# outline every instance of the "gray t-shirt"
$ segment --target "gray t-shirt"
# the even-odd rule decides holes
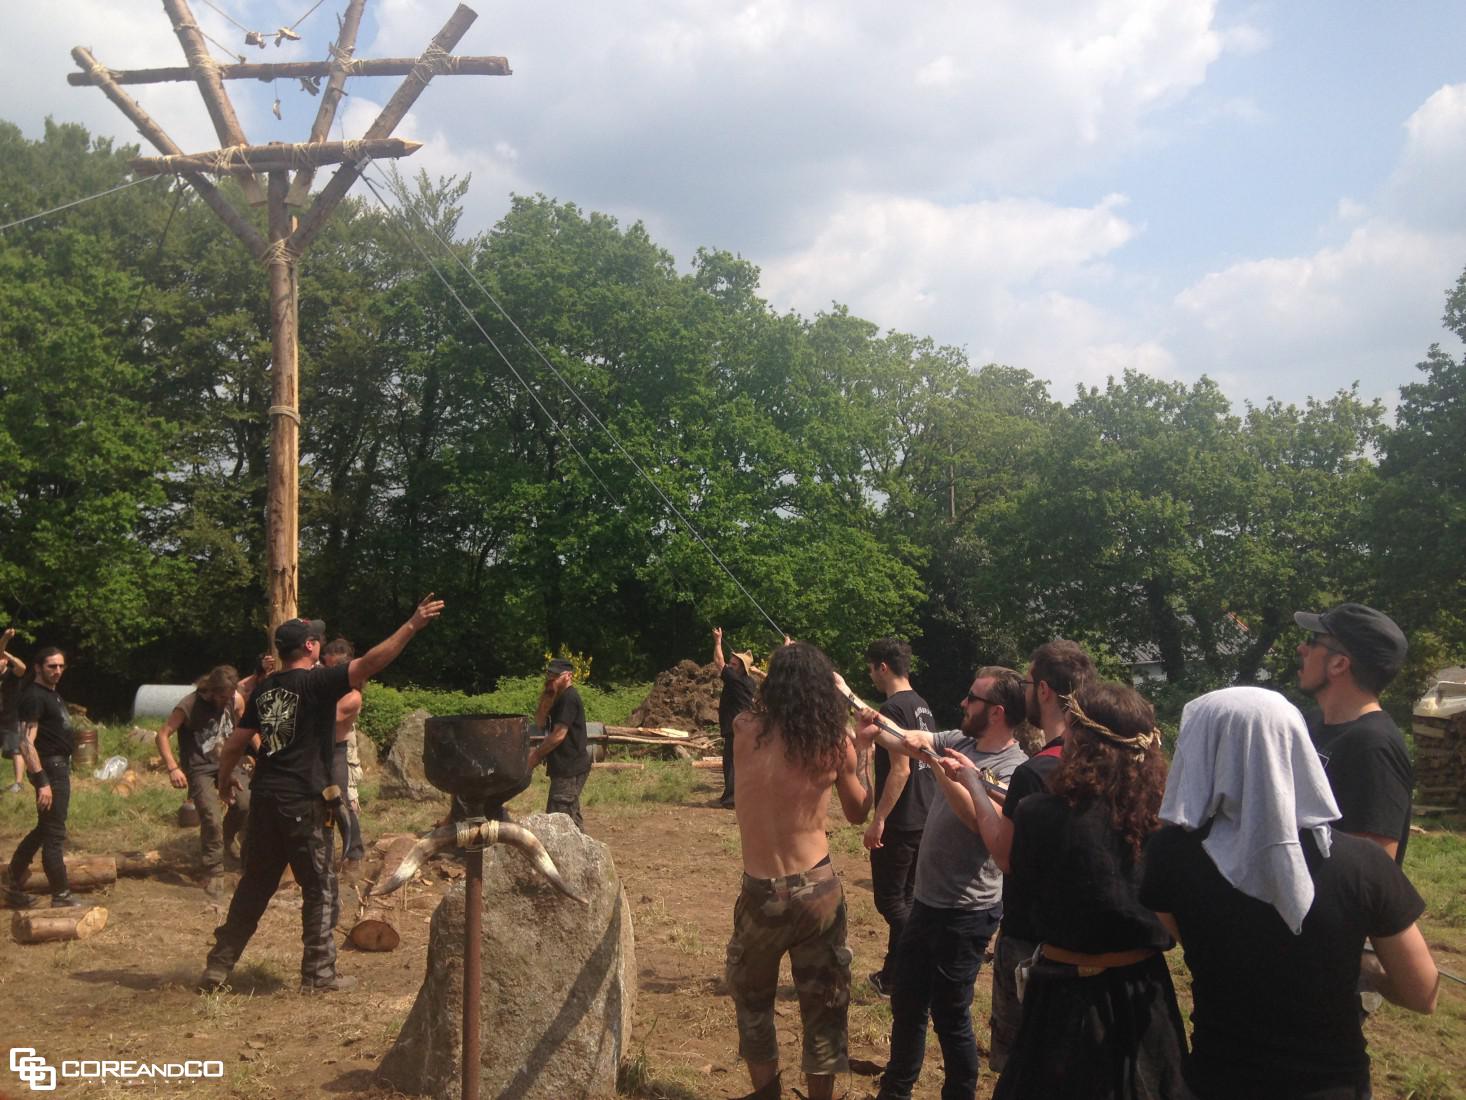
[[[931,804],[919,850],[914,897],[925,905],[942,909],[988,909],[1000,904],[1002,890],[1002,876],[979,835],[972,832],[953,811],[944,794],[939,789]],[[952,748],[1005,781],[1028,757],[1015,743],[997,752],[978,751],[976,742],[957,729],[931,734],[935,749],[940,754],[945,748]]]

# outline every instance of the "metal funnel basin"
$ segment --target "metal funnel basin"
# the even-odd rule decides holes
[[[524,715],[480,714],[429,717],[425,722],[423,759],[426,778],[436,787],[470,803],[501,805],[527,788],[532,780],[528,765],[530,722]]]

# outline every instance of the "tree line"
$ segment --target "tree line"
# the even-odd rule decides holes
[[[762,613],[858,672],[865,643],[888,633],[913,638],[929,696],[955,699],[976,663],[1019,661],[1038,642],[1060,634],[1082,640],[1117,669],[1143,656],[1158,663],[1176,692],[1288,674],[1296,635],[1291,612],[1357,598],[1391,611],[1412,637],[1417,675],[1466,650],[1461,548],[1466,524],[1466,365],[1433,345],[1391,415],[1348,385],[1298,406],[1274,401],[1237,409],[1213,381],[1169,382],[1134,371],[1063,397],[1027,370],[970,363],[962,350],[882,327],[837,305],[812,317],[776,310],[758,295],[758,267],[725,250],[701,248],[686,271],[643,228],[543,196],[518,196],[493,229],[472,235],[458,225],[467,179],[398,181],[404,216],[348,201],[301,264],[301,608],[362,643],[386,634],[429,589],[449,600],[449,614],[400,664],[399,678],[474,692],[537,667],[547,649],[591,653],[599,680],[646,678],[684,657],[707,661],[711,625],[762,654],[780,639]],[[264,647],[264,511],[270,347],[265,275],[189,191],[163,182],[133,188],[0,234],[0,609],[26,637],[72,650],[73,691],[116,710],[140,681],[190,679],[218,660],[242,660]],[[133,150],[53,122],[38,141],[0,122],[0,222],[94,193],[125,179]],[[1445,327],[1466,337],[1466,278],[1447,294]],[[474,316],[468,316],[416,249],[425,248]],[[703,543],[666,506],[669,499],[698,530]],[[485,291],[534,343],[522,340]]]

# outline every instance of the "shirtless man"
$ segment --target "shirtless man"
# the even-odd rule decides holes
[[[803,1036],[802,1066],[811,1100],[833,1097],[834,1075],[847,1069],[847,1030],[851,953],[846,946],[846,913],[841,884],[830,863],[826,827],[831,785],[838,793],[842,810],[849,822],[863,823],[873,801],[867,778],[868,748],[859,750],[847,727],[847,705],[836,690],[833,666],[821,651],[805,642],[777,649],[753,707],[735,720],[734,769],[738,779],[737,816],[745,871],[727,952],[727,982],[736,1007],[740,1055],[746,1060],[757,1100],[781,1096],[774,1004],[781,957],[788,952],[799,997]]]
[[[337,816],[345,850],[342,872],[347,881],[354,881],[360,874],[364,857],[364,847],[360,824],[359,781],[362,774],[357,740],[358,734],[356,723],[361,711],[363,699],[361,691],[354,689],[337,702],[332,778],[341,791],[342,801]],[[354,645],[345,637],[338,637],[323,648],[321,662],[327,668],[349,663],[355,657]]]

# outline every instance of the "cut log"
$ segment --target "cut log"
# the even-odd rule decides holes
[[[347,941],[359,950],[377,952],[393,951],[399,944],[400,938],[391,911],[379,906],[367,908],[348,934]]]
[[[15,911],[12,920],[12,936],[17,943],[28,944],[84,939],[104,929],[108,918],[108,910],[102,907],[92,907],[84,910],[76,909],[65,910],[41,909]]]
[[[72,856],[65,859],[69,887],[74,890],[87,891],[114,885],[118,875],[117,860],[111,856]],[[48,893],[50,887],[43,870],[33,869],[21,888],[27,892]]]
[[[710,770],[721,769],[723,765],[720,758],[710,757],[706,757],[691,762],[691,766],[696,769]]]
[[[591,765],[593,770],[604,771],[644,771],[646,766],[642,763],[626,762],[595,762]]]

